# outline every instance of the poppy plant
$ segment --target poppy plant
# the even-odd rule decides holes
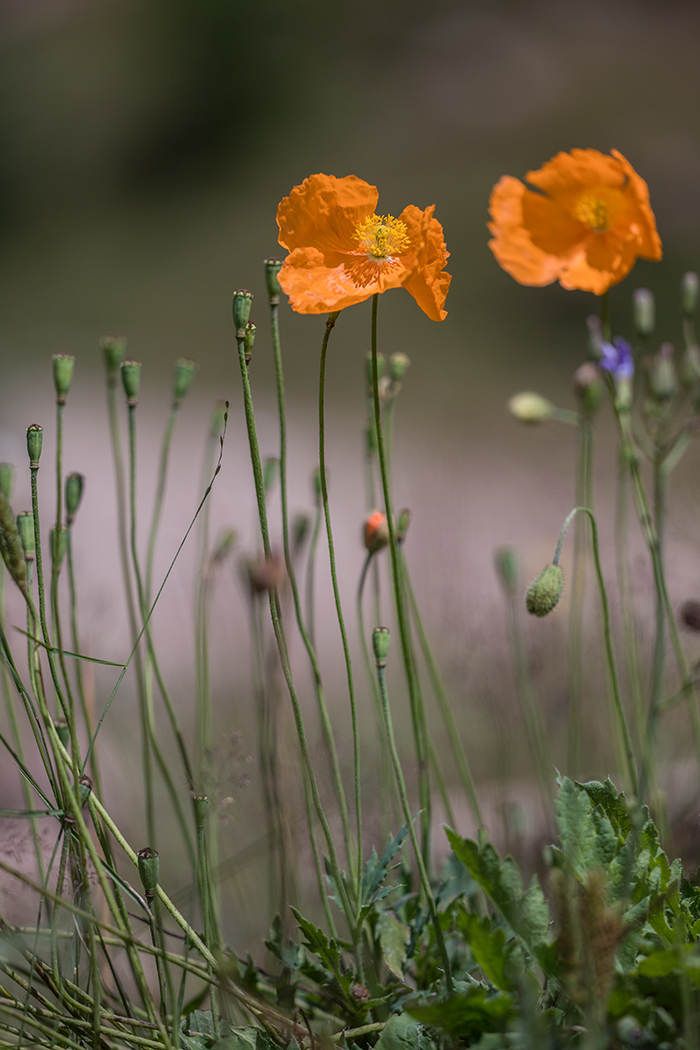
[[[278,281],[295,312],[315,314],[333,312],[368,299],[391,288],[405,287],[428,317],[439,322],[447,315],[444,304],[451,278],[444,270],[448,256],[442,226],[434,217],[434,205],[422,210],[410,204],[397,217],[377,214],[378,189],[353,175],[342,178],[315,173],[293,189],[278,207],[279,243],[290,252],[278,275]]]
[[[564,288],[584,290],[600,295],[627,276],[638,256],[655,262],[661,259],[662,249],[649,199],[648,187],[622,154],[613,149],[610,156],[592,149],[574,149],[570,153],[560,152],[537,171],[527,172],[527,185],[512,176],[503,176],[492,190],[490,205],[492,239],[489,244],[499,264],[522,285],[544,286],[557,280]]]

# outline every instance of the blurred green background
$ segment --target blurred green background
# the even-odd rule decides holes
[[[384,296],[379,314],[383,350],[405,350],[413,361],[397,412],[396,501],[414,509],[411,552],[427,618],[456,696],[470,754],[482,782],[503,771],[528,772],[518,735],[502,612],[491,559],[496,544],[516,542],[533,574],[549,559],[562,520],[572,505],[574,435],[562,425],[524,433],[504,412],[509,396],[530,387],[570,408],[570,376],[586,354],[585,319],[599,304],[589,294],[521,287],[498,268],[487,246],[487,205],[491,187],[504,172],[521,177],[558,151],[575,147],[618,148],[648,182],[665,254],[662,265],[641,262],[611,297],[614,331],[630,332],[630,292],[646,284],[657,294],[660,338],[679,340],[678,287],[683,271],[700,266],[700,114],[697,69],[700,9],[694,0],[357,0],[352,5],[312,0],[5,0],[0,15],[0,458],[23,464],[23,430],[32,422],[52,423],[51,352],[75,353],[78,366],[68,422],[66,467],[88,475],[82,546],[83,589],[93,648],[114,659],[127,643],[120,601],[109,588],[117,573],[98,338],[107,332],[122,332],[145,368],[139,481],[148,511],[172,361],[184,354],[202,366],[177,441],[160,567],[163,572],[196,504],[202,447],[212,400],[223,397],[233,402],[225,472],[213,499],[213,522],[236,525],[244,548],[253,545],[252,500],[233,351],[230,299],[237,286],[253,289],[259,331],[252,376],[265,454],[275,454],[272,377],[261,260],[277,253],[275,214],[278,201],[309,173],[356,174],[379,187],[381,211],[398,214],[407,203],[435,204],[452,254],[448,320],[435,326],[403,291]],[[357,533],[364,511],[361,471],[364,353],[368,349],[369,304],[344,312],[333,338],[329,374],[331,475],[343,584],[350,604],[362,559]],[[295,508],[310,506],[309,476],[315,461],[315,400],[322,319],[297,317],[282,308],[292,439],[292,497]],[[696,453],[690,453],[670,506],[671,582],[679,600],[698,591]],[[253,751],[252,729],[229,695],[248,675],[243,601],[218,595],[214,642],[230,647],[230,664],[216,664],[223,728],[244,728],[244,750]],[[535,671],[555,740],[565,717],[565,609],[545,625],[529,625]],[[187,719],[191,658],[181,639],[191,628],[191,574],[172,584],[167,619],[155,625],[173,666],[183,677],[178,701]],[[602,527],[611,527],[615,454],[608,420],[603,418],[596,470]],[[606,775],[611,761],[606,723],[589,725],[591,775]],[[647,623],[652,615],[651,574],[640,552],[634,572]],[[111,777],[127,814],[139,793],[115,762]],[[331,683],[337,676],[338,634],[329,616],[325,637]],[[136,727],[106,727],[112,741],[137,738]],[[602,683],[598,649],[588,669],[596,689]],[[244,916],[238,933],[259,927],[260,916]],[[331,607],[322,583],[321,609]]]

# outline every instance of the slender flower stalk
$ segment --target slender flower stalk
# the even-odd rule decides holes
[[[431,808],[428,769],[427,736],[424,712],[420,703],[414,671],[408,621],[405,605],[405,597],[401,582],[401,570],[387,466],[382,426],[378,379],[377,342],[377,317],[378,295],[372,298],[371,346],[374,405],[379,460],[386,516],[388,526],[392,568],[392,577],[403,661],[408,684],[415,744],[418,763],[423,861],[427,867],[430,857]]]

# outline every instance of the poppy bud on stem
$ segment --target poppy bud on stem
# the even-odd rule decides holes
[[[122,362],[121,367],[121,371],[122,383],[129,407],[134,407],[138,404],[138,400],[140,385],[141,363],[131,359]]]
[[[199,367],[194,361],[185,358],[181,358],[176,361],[174,375],[173,396],[174,404],[178,406],[189,390]]]
[[[30,462],[30,469],[38,469],[42,450],[43,440],[43,428],[38,424],[32,424],[27,428],[26,437],[28,454]]]
[[[236,332],[236,338],[240,340],[244,339],[246,327],[249,321],[253,296],[251,292],[245,289],[234,292],[232,308],[234,324]]]
[[[279,305],[280,288],[277,276],[282,266],[282,261],[276,258],[270,258],[264,261],[265,275],[270,307]]]
[[[116,385],[120,367],[125,355],[126,345],[126,341],[123,337],[113,336],[105,336],[100,341],[100,345],[103,351],[103,355],[107,380],[108,385],[112,386]]]
[[[54,385],[56,396],[56,402],[59,406],[65,404],[66,398],[69,391],[72,379],[75,359],[72,355],[64,354],[57,354],[52,356]]]
[[[646,288],[637,288],[633,294],[633,310],[635,327],[638,335],[641,337],[647,337],[653,333],[655,326],[655,300],[652,292]]]
[[[385,627],[376,627],[372,633],[372,645],[377,667],[381,668],[385,667],[390,644],[391,637],[390,630]]]
[[[75,472],[67,475],[65,482],[65,493],[66,521],[68,525],[72,524],[82,499],[84,484],[84,476],[79,473]]]
[[[157,851],[148,847],[139,850],[137,856],[139,874],[146,897],[149,902],[153,899],[159,878],[159,856]]]

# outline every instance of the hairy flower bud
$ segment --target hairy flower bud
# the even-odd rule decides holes
[[[396,352],[389,357],[389,372],[391,380],[395,382],[402,381],[411,363],[407,355],[401,352]]]
[[[30,468],[34,469],[38,469],[42,450],[43,440],[43,428],[38,424],[32,424],[27,428],[26,437],[28,454],[30,462]]]
[[[269,300],[271,306],[275,306],[279,304],[280,288],[277,276],[282,266],[282,261],[276,258],[269,258],[264,261],[266,283]]]
[[[175,363],[173,393],[174,401],[177,406],[188,392],[199,367],[194,361],[180,357]]]
[[[380,510],[374,510],[368,516],[365,521],[363,528],[363,536],[365,548],[371,553],[375,553],[389,544],[389,532],[388,523],[385,515]]]
[[[555,407],[549,400],[535,393],[529,392],[523,392],[510,399],[508,403],[508,409],[512,416],[520,422],[530,425],[540,424],[550,419],[554,411]]]
[[[75,359],[74,356],[66,354],[57,354],[52,356],[53,370],[53,378],[57,404],[64,404],[69,391],[73,375]]]
[[[697,273],[691,271],[684,273],[681,284],[681,301],[683,314],[687,317],[691,317],[695,314],[697,307],[700,288],[700,280]]]
[[[540,574],[529,587],[526,596],[526,605],[528,612],[539,617],[545,616],[555,608],[561,597],[564,583],[563,572],[559,565],[549,564]]]
[[[643,337],[648,336],[653,333],[655,326],[655,301],[653,293],[648,288],[637,288],[633,294],[633,311],[635,327],[638,334]]]
[[[234,325],[237,339],[243,339],[245,335],[245,329],[250,317],[253,296],[251,292],[245,289],[234,292],[232,308]]]
[[[33,560],[35,556],[35,538],[33,512],[21,512],[17,515],[16,522],[18,535],[24,554],[25,560]]]
[[[376,627],[372,633],[372,643],[375,659],[378,667],[385,666],[391,639],[390,629],[384,627]]]
[[[113,336],[105,336],[99,341],[102,348],[107,380],[110,385],[116,385],[116,378],[119,372],[121,364],[124,359],[126,347],[126,341],[123,337]]]
[[[66,476],[65,483],[65,498],[66,516],[67,524],[70,525],[73,521],[81,502],[83,493],[85,479],[83,475],[74,471]]]
[[[9,502],[11,500],[14,485],[15,467],[9,463],[4,462],[0,464],[0,491]]]
[[[141,368],[141,363],[129,358],[121,363],[121,373],[122,383],[127,400],[127,403],[130,407],[137,406],[140,386]]]

